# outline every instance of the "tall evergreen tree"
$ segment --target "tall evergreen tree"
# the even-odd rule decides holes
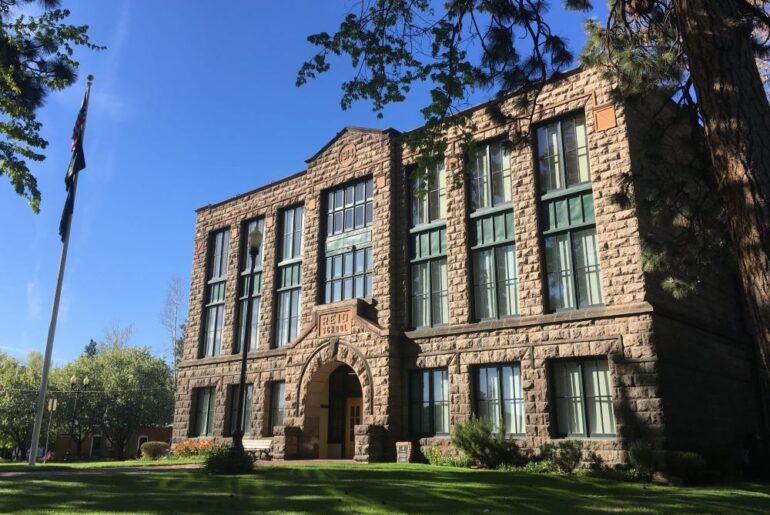
[[[610,0],[607,23],[591,22],[588,27],[589,42],[584,61],[601,66],[621,84],[620,93],[634,95],[663,91],[668,99],[694,112],[693,130],[701,130],[712,165],[712,182],[718,191],[749,312],[765,367],[770,370],[770,135],[770,107],[755,60],[770,53],[770,39],[762,36],[770,27],[769,0]],[[546,16],[551,3],[546,0],[449,0],[438,5],[430,0],[364,0],[346,16],[334,34],[322,32],[307,38],[320,49],[298,72],[298,86],[330,69],[330,55],[348,55],[356,73],[342,84],[342,108],[347,108],[356,100],[369,100],[380,117],[387,104],[403,101],[417,82],[431,83],[431,100],[424,108],[425,128],[411,133],[407,143],[421,151],[421,164],[428,164],[446,150],[445,135],[449,127],[470,134],[467,117],[457,115],[474,88],[495,88],[500,95],[526,91],[520,98],[531,119],[538,93],[547,80],[570,66],[574,59],[564,39],[553,31]],[[587,11],[594,9],[591,0],[564,0],[565,8]]]
[[[78,62],[73,59],[74,47],[83,46],[92,49],[102,48],[90,43],[87,33],[88,26],[75,26],[64,22],[71,12],[65,9],[59,9],[60,0],[0,0],[0,175],[7,175],[17,194],[26,198],[34,212],[38,212],[41,198],[36,179],[29,168],[29,161],[41,161],[46,158],[41,152],[49,144],[40,134],[41,125],[36,116],[37,109],[42,106],[48,92],[63,89],[73,84],[77,77]],[[37,6],[43,10],[39,15],[24,14],[25,10],[31,10]]]

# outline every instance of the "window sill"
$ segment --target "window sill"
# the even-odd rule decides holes
[[[215,356],[202,357],[181,362],[178,366],[180,369],[198,366],[203,366],[238,361],[242,358],[242,354],[222,354]],[[247,359],[254,359],[273,356],[286,355],[286,347],[279,347],[256,351],[247,352]]]
[[[461,324],[450,325],[434,328],[405,331],[404,335],[411,339],[419,339],[460,334],[493,331],[503,329],[513,329],[521,327],[525,327],[604,318],[641,315],[652,313],[653,309],[648,302],[610,307],[605,306],[590,308],[563,311],[539,315],[522,316]]]

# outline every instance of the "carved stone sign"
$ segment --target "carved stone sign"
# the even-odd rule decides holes
[[[352,315],[350,311],[344,311],[342,312],[323,314],[319,316],[318,331],[319,337],[325,337],[338,334],[349,334],[352,329]]]
[[[343,166],[351,164],[355,160],[356,154],[356,146],[352,143],[348,143],[341,148],[337,157],[338,163]]]
[[[397,463],[410,463],[412,455],[411,451],[412,447],[412,443],[407,441],[405,442],[396,442],[396,453]]]

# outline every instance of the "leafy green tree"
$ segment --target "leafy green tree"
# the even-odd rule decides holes
[[[50,396],[58,399],[58,408],[54,418],[53,434],[65,434],[70,436],[76,447],[76,457],[82,457],[82,445],[89,436],[99,432],[102,424],[105,409],[104,405],[107,400],[102,392],[101,369],[94,356],[83,355],[62,367],[52,370],[50,385]],[[83,384],[85,378],[88,378],[88,385]]]
[[[64,89],[73,84],[77,77],[78,62],[73,59],[74,47],[81,46],[96,50],[103,48],[90,43],[87,33],[89,26],[74,26],[65,22],[70,13],[67,9],[59,9],[60,0],[0,0],[0,175],[7,175],[16,193],[25,198],[34,212],[38,213],[41,197],[36,180],[29,168],[29,162],[43,161],[46,157],[41,152],[49,144],[40,134],[41,125],[35,113],[42,106],[48,92]],[[42,13],[38,15],[24,14],[24,9],[34,4],[42,7]]]
[[[120,459],[124,459],[126,443],[133,432],[143,426],[164,425],[171,422],[173,410],[173,379],[171,370],[164,359],[152,356],[147,348],[122,347],[102,347],[93,362],[98,371],[98,381],[104,397],[104,407],[102,426],[105,436],[110,440],[117,452]]]
[[[15,447],[26,451],[30,445],[36,400],[42,369],[42,357],[37,353],[30,353],[26,363],[22,363],[10,356],[0,353],[0,440],[11,444]]]
[[[770,112],[770,108],[755,59],[770,53],[770,39],[760,37],[770,27],[769,0],[610,0],[606,23],[588,23],[589,42],[583,58],[587,64],[599,65],[620,84],[619,93],[628,97],[663,93],[665,101],[691,110],[693,131],[700,131],[710,159],[713,189],[718,191],[726,225],[765,368],[770,371],[770,238]],[[422,109],[426,126],[409,134],[406,142],[421,153],[420,169],[434,163],[447,149],[446,135],[452,130],[466,147],[471,143],[472,124],[460,111],[474,90],[494,88],[501,96],[521,91],[517,113],[503,113],[491,105],[490,112],[515,126],[530,126],[539,93],[545,82],[570,66],[574,59],[564,39],[553,31],[545,15],[552,2],[545,0],[451,0],[438,4],[429,0],[363,0],[344,18],[335,34],[320,32],[307,39],[320,50],[300,68],[296,84],[301,85],[331,68],[330,56],[348,56],[355,72],[342,86],[342,108],[347,108],[356,100],[369,101],[379,116],[388,104],[403,101],[417,83],[428,82],[431,86],[430,102]],[[589,0],[564,0],[566,8],[590,11],[594,7]],[[514,143],[525,143],[530,136],[522,132]]]

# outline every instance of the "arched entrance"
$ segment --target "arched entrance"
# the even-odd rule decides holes
[[[362,387],[357,374],[349,365],[338,361],[332,361],[324,365],[315,372],[308,386],[304,409],[303,440],[304,455],[325,459],[353,459],[355,450],[354,426],[363,423],[363,396]]]

